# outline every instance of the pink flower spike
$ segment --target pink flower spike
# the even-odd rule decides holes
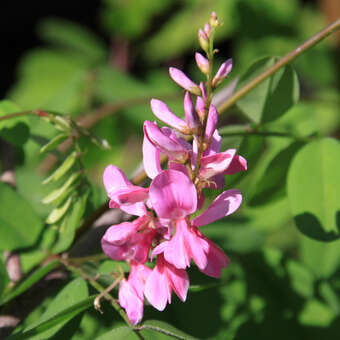
[[[185,174],[179,171],[173,170],[165,170],[154,178],[150,186],[150,201],[159,218],[180,219],[196,211],[197,205],[197,194],[195,186]]]
[[[241,156],[237,155],[236,154],[228,168],[222,174],[231,175],[240,171],[246,171],[247,169],[247,163],[246,159]]]
[[[160,153],[159,149],[154,146],[148,139],[144,134],[143,145],[143,163],[145,171],[148,177],[152,179],[158,175],[162,170],[160,160]]]
[[[209,61],[201,54],[197,52],[196,51],[195,56],[196,64],[203,74],[207,74],[209,71]]]
[[[205,138],[206,142],[210,142],[213,135],[216,129],[218,121],[218,113],[216,108],[214,105],[210,105],[207,121],[206,129],[205,134]]]
[[[188,128],[186,122],[182,119],[181,119],[171,112],[167,105],[161,101],[156,99],[152,99],[151,102],[151,108],[155,116],[162,121],[172,127],[182,132],[183,133],[189,133]]]
[[[212,84],[213,87],[217,87],[228,75],[231,72],[232,68],[232,59],[229,59],[226,61],[221,65],[213,79]]]
[[[171,293],[173,289],[175,292],[182,301],[186,301],[187,292],[189,285],[189,279],[187,274],[185,270],[176,268],[166,261],[164,259],[163,255],[161,254],[157,256],[157,263],[151,274],[148,277],[146,282],[145,289],[144,293],[150,304],[160,311],[163,311],[165,308],[167,303],[171,303]]]
[[[144,133],[148,140],[162,152],[180,161],[184,161],[188,156],[188,151],[182,146],[180,142],[172,138],[170,134],[165,134],[164,131],[159,128],[156,124],[149,121],[144,121]]]
[[[186,92],[184,98],[184,109],[186,121],[189,128],[197,132],[197,131],[201,124],[199,118],[195,109],[189,92]]]
[[[201,95],[201,91],[198,85],[193,82],[180,70],[176,68],[170,66],[169,71],[171,77],[177,84],[193,94],[198,96]]]
[[[196,226],[204,226],[231,214],[235,212],[239,207],[242,201],[242,196],[240,191],[235,189],[225,191],[217,197],[213,202],[203,213],[196,217],[192,220],[192,224]]]

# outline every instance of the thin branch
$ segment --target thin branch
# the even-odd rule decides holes
[[[304,52],[315,45],[340,28],[340,18],[322,30],[300,45],[292,51],[282,58],[275,64],[262,73],[236,92],[226,101],[219,107],[219,112],[221,113],[225,111],[233,105],[242,97],[266,79],[272,75],[281,68],[286,65],[292,61]]]

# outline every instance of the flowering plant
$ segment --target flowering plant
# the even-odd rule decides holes
[[[242,201],[241,191],[234,189],[226,190],[217,197],[210,206],[194,218],[190,217],[203,207],[205,199],[203,189],[214,190],[224,187],[224,176],[248,169],[246,160],[233,149],[220,152],[221,140],[217,127],[218,119],[217,109],[212,103],[213,90],[227,77],[232,68],[231,58],[224,62],[213,77],[213,57],[216,52],[213,47],[213,39],[215,31],[219,24],[217,15],[213,12],[208,23],[198,33],[200,45],[207,55],[196,53],[196,62],[198,67],[206,77],[206,81],[197,85],[178,69],[170,67],[169,71],[171,78],[185,90],[184,103],[184,120],[173,113],[163,101],[151,99],[151,109],[156,117],[171,127],[159,127],[156,122],[144,121],[143,164],[148,177],[152,180],[149,189],[133,185],[119,168],[113,165],[107,166],[102,177],[110,201],[110,208],[119,208],[125,212],[139,217],[132,222],[125,222],[110,227],[102,239],[102,246],[105,253],[114,260],[126,260],[131,267],[128,279],[122,279],[119,291],[119,303],[125,309],[132,324],[137,324],[142,320],[144,297],[157,309],[162,311],[171,300],[172,290],[182,301],[186,300],[189,283],[187,271],[192,259],[202,273],[217,278],[221,275],[221,269],[227,266],[229,259],[217,245],[203,235],[199,228],[231,214],[238,209]],[[168,156],[167,169],[161,169],[160,154]],[[148,260],[151,251],[151,260],[156,257],[156,265],[152,270],[145,264]],[[191,137],[193,143],[189,143],[185,137]],[[191,95],[196,97],[195,107]]]

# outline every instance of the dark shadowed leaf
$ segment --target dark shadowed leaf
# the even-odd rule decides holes
[[[137,340],[139,339],[137,335],[133,333],[133,329],[127,326],[122,326],[113,329],[96,338],[95,340]]]

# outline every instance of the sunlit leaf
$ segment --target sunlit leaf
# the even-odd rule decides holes
[[[14,190],[6,184],[0,182],[0,202],[1,200],[0,209],[0,249],[5,250],[11,250],[31,246],[37,239],[43,226],[41,219],[32,208],[28,202],[24,199]]]
[[[278,70],[270,77],[266,79],[237,101],[238,108],[253,122],[257,124],[261,122],[268,122],[277,119],[282,115],[298,101],[299,95],[299,85],[296,73],[291,66],[288,65]],[[278,59],[273,57],[271,58],[264,58],[254,63],[240,79],[237,86],[238,90],[247,84],[257,76],[273,65]]]
[[[337,140],[329,138],[324,138],[311,143],[300,149],[294,158],[290,167],[287,180],[287,191],[290,203],[291,209],[294,215],[295,222],[299,230],[307,236],[319,240],[328,241],[336,239],[340,237],[340,202],[338,198],[338,193],[340,190],[340,184],[338,176],[340,172],[340,144]]]

